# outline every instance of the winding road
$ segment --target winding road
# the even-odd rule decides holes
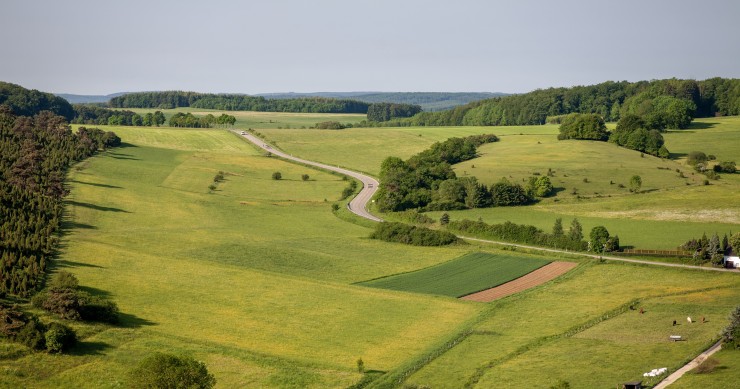
[[[264,141],[246,132],[236,130],[235,133],[239,134],[260,148],[282,158],[303,164],[317,167],[347,175],[357,179],[363,183],[363,187],[359,194],[349,203],[348,207],[350,211],[361,217],[378,222],[383,220],[367,212],[367,204],[378,189],[379,183],[376,179],[367,175],[346,169],[295,157],[273,148]],[[681,268],[709,271],[731,272],[738,273],[735,269],[714,268],[632,259],[610,256],[598,255],[532,246],[460,236],[459,238],[471,241],[522,248],[547,252],[567,254],[600,259],[658,266]],[[721,342],[718,342],[686,365],[660,382],[655,388],[664,388],[674,382],[684,374],[697,366],[707,358],[721,348]]]
[[[360,180],[363,184],[362,190],[348,205],[349,210],[359,216],[373,221],[380,222],[384,220],[371,214],[367,210],[367,204],[378,189],[379,182],[370,176],[347,169],[299,158],[273,148],[263,140],[247,132],[239,130],[234,130],[235,133],[239,134],[260,148],[282,158],[303,164],[317,167],[347,175]],[[653,261],[623,258],[614,256],[598,255],[557,249],[547,248],[504,242],[461,236],[457,237],[471,241],[522,248],[533,250],[556,253],[573,255],[592,258],[649,265],[699,270],[738,273],[738,270],[721,268],[705,267]]]
[[[233,131],[248,140],[260,148],[282,158],[303,164],[312,166],[336,172],[352,177],[361,181],[363,185],[363,187],[357,196],[351,200],[348,206],[349,210],[359,216],[373,221],[380,222],[384,220],[371,214],[367,210],[367,205],[377,190],[380,183],[375,179],[367,175],[339,167],[303,159],[296,157],[274,148],[261,139],[247,132],[239,130]]]

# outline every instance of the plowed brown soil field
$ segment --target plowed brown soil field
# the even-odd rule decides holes
[[[558,277],[575,267],[578,263],[566,262],[553,262],[519,278],[493,288],[485,290],[461,297],[464,300],[482,302],[488,302],[514,294],[536,286]]]

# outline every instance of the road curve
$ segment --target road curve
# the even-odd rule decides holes
[[[355,214],[359,216],[373,221],[380,222],[384,220],[371,214],[367,210],[367,205],[377,190],[380,183],[375,179],[367,175],[346,169],[321,163],[298,158],[281,151],[273,148],[263,140],[258,138],[251,134],[240,130],[233,131],[243,137],[262,149],[282,158],[297,162],[303,164],[313,166],[343,174],[352,177],[361,181],[363,186],[359,194],[352,199],[348,205],[348,209]]]
[[[259,147],[277,156],[304,164],[314,166],[344,174],[360,180],[363,184],[363,188],[360,192],[348,205],[349,210],[357,215],[367,219],[379,222],[384,220],[369,213],[366,208],[367,204],[378,189],[379,183],[376,179],[366,175],[346,169],[298,158],[273,148],[263,140],[247,133],[242,136]],[[567,254],[592,258],[649,265],[699,270],[738,273],[735,269],[716,268],[652,261],[625,258],[612,256],[591,254],[557,249],[540,247],[504,242],[461,236],[459,238],[472,241],[523,248],[547,252]],[[235,133],[240,134],[240,130],[234,130]]]

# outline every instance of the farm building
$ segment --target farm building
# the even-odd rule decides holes
[[[724,256],[724,264],[726,268],[739,268],[740,266],[740,258],[737,253],[732,250],[729,254]]]

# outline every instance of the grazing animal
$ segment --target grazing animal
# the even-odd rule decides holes
[[[692,317],[687,317],[687,321],[689,324],[693,323],[692,319],[690,318]]]
[[[676,320],[673,320],[673,326],[676,326],[677,324]]]

